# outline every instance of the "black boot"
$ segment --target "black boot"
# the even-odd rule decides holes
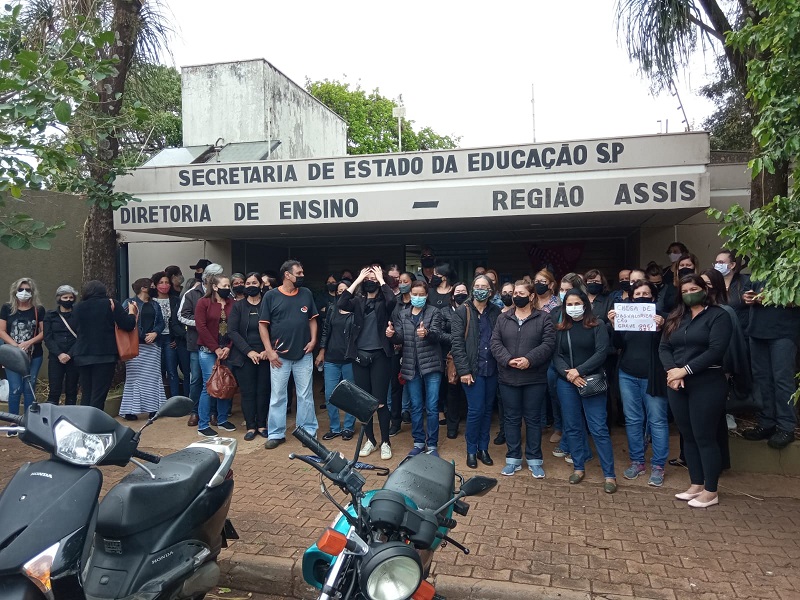
[[[491,466],[494,464],[492,459],[489,454],[487,450],[481,450],[477,452],[477,457],[484,465]]]
[[[477,468],[477,458],[475,454],[467,454],[467,459],[466,463],[469,468],[473,468],[473,469]]]

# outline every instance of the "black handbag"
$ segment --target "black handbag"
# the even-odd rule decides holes
[[[581,397],[590,397],[607,392],[608,386],[605,372],[602,370],[597,373],[583,376],[583,378],[586,382],[586,386],[582,387],[578,387],[578,392]],[[571,368],[575,369],[570,333],[567,329],[567,338],[570,356],[570,360]]]

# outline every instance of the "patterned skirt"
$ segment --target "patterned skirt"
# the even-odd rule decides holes
[[[148,344],[140,343],[138,356],[126,362],[126,377],[120,411],[120,415],[149,413],[157,411],[166,400],[161,370],[161,349],[158,344]]]

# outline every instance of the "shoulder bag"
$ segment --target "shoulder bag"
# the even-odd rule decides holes
[[[597,373],[583,376],[583,379],[587,382],[585,387],[578,387],[578,392],[580,396],[585,398],[607,392],[607,381],[605,372],[602,370]],[[571,368],[575,369],[570,333],[567,329],[567,339],[569,348]]]
[[[209,395],[216,399],[228,400],[232,399],[238,390],[238,385],[234,376],[230,369],[218,359],[206,384],[206,388]]]
[[[138,328],[136,325],[132,331],[126,331],[119,328],[115,321],[114,325],[115,331],[116,345],[120,360],[127,361],[139,355],[139,341]],[[110,298],[112,314],[112,319],[115,308],[113,299]],[[138,306],[135,314],[138,326]]]
[[[446,374],[449,385],[457,385],[460,381],[451,351],[446,356]],[[470,314],[471,310],[469,306],[465,306],[466,316],[466,324],[464,334],[465,342],[469,332],[470,322]]]

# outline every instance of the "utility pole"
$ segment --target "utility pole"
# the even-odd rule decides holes
[[[535,105],[535,100],[534,85],[532,82],[531,87],[531,95],[532,113],[533,135],[533,142],[536,143],[536,128]]]
[[[402,139],[401,134],[402,120],[405,116],[405,107],[403,106],[393,107],[392,116],[397,118],[398,122],[398,152],[402,152]]]

